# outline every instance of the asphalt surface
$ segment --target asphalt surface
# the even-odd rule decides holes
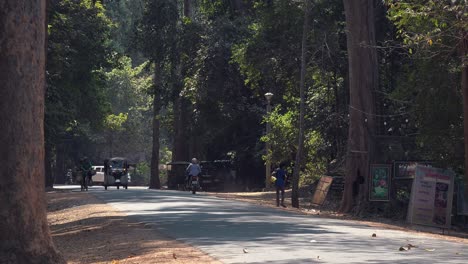
[[[225,263],[376,263],[414,263],[418,264],[439,263],[468,263],[468,244],[454,242],[433,238],[427,235],[375,228],[349,221],[322,218],[291,213],[283,210],[256,206],[248,203],[217,198],[201,194],[192,195],[188,192],[150,190],[130,187],[126,190],[112,188],[105,192],[103,188],[93,187],[89,192],[127,214],[132,221],[142,222],[169,236],[194,246]],[[409,245],[418,246],[407,251],[399,251],[399,247]],[[371,237],[374,232],[377,236]]]

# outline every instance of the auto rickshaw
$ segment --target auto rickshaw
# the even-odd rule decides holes
[[[129,165],[126,159],[121,157],[115,157],[104,161],[104,182],[103,184],[106,190],[108,186],[116,186],[118,190],[121,186],[128,190],[128,173]]]

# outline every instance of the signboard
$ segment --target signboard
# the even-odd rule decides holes
[[[394,162],[394,179],[414,179],[415,175],[415,170],[417,165],[428,166],[426,167],[431,167],[430,163],[426,161],[398,161]]]
[[[446,228],[450,227],[452,203],[454,187],[454,173],[450,171],[431,167],[427,167],[418,165],[415,170],[416,174],[413,183],[410,202],[408,210],[408,222],[416,224],[426,225]]]
[[[330,190],[335,192],[338,193],[342,193],[344,190],[344,177],[342,176],[332,176],[333,178],[332,185],[331,183]]]
[[[390,187],[391,169],[391,165],[372,164],[370,167],[369,194],[369,201],[390,201]]]
[[[321,206],[324,202],[329,190],[331,185],[333,181],[333,177],[329,176],[322,176],[320,179],[318,184],[315,190],[314,195],[312,200],[312,204],[315,205]]]

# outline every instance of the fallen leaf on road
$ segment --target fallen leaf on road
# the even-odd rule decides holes
[[[413,248],[417,248],[419,247],[411,244],[408,244],[407,246],[409,249]]]
[[[317,256],[317,259],[320,259],[320,256]]]
[[[399,248],[399,251],[407,251],[411,248],[405,247],[403,247],[403,246]]]
[[[175,253],[173,253],[173,258],[176,259],[177,259],[177,257]]]
[[[461,255],[461,253],[460,252],[456,252],[456,255]]]
[[[423,249],[430,252],[436,251],[435,250],[435,249]]]
[[[373,232],[372,237],[376,237],[376,234],[374,233]]]
[[[248,253],[248,250],[244,248],[243,251],[244,253]]]

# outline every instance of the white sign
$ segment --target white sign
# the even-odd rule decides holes
[[[429,167],[419,166],[416,166],[416,171],[411,192],[411,196],[407,219],[410,223],[448,228],[451,224],[451,215],[454,185],[454,174],[452,171]]]

